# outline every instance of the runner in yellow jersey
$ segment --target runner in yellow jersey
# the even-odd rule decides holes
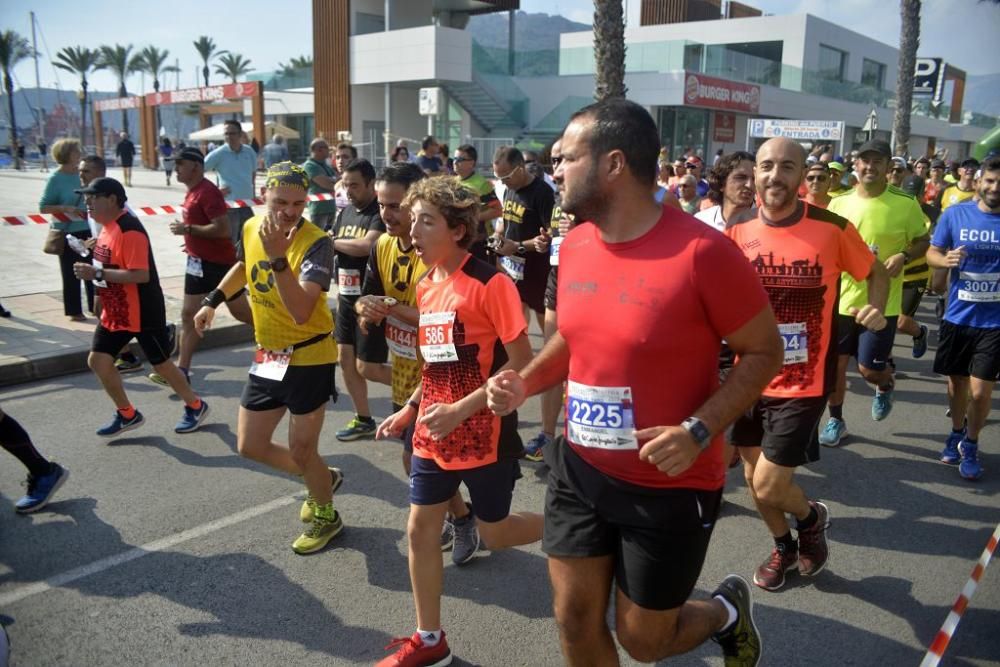
[[[320,550],[343,529],[342,519],[333,506],[332,495],[344,480],[340,470],[327,467],[317,450],[327,402],[336,395],[334,373],[339,351],[331,336],[334,321],[326,302],[333,271],[333,252],[330,241],[323,231],[301,216],[307,201],[308,176],[302,168],[287,161],[273,165],[267,172],[266,191],[267,213],[249,219],[243,227],[237,261],[216,289],[209,293],[195,317],[195,328],[200,334],[210,327],[217,307],[245,286],[249,292],[257,349],[239,409],[237,436],[239,454],[279,470],[303,477],[309,494],[299,513],[301,521],[311,524],[291,546],[296,553],[305,554]],[[273,434],[286,412],[290,412],[288,445],[273,442]]]
[[[976,194],[975,176],[980,167],[980,163],[974,158],[969,158],[961,163],[959,170],[959,179],[957,183],[945,189],[941,196],[940,207],[942,212],[951,206],[974,198]]]

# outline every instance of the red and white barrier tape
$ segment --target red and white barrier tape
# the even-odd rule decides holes
[[[970,601],[985,570],[991,559],[1000,539],[1000,524],[998,524],[963,589],[925,655],[920,667],[936,667],[943,656],[962,616],[966,610]]]
[[[53,221],[68,222],[82,219],[64,213],[46,214],[37,213],[17,216],[0,216],[5,226],[22,226],[36,224],[48,224]],[[159,206],[130,206],[137,216],[180,215],[182,210],[180,205],[163,205]],[[263,199],[255,198],[248,200],[227,200],[226,203],[229,208],[246,208],[265,204]],[[337,199],[333,194],[321,194],[308,195],[308,201],[331,201]]]

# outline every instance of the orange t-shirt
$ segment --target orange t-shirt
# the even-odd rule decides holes
[[[424,364],[422,372],[422,398],[413,439],[414,454],[432,459],[443,469],[456,470],[480,467],[504,458],[520,456],[522,446],[517,431],[516,414],[500,419],[485,407],[462,423],[443,440],[434,440],[418,420],[429,406],[439,403],[451,404],[478,390],[508,359],[504,346],[527,331],[518,290],[507,276],[488,264],[468,255],[458,270],[442,281],[431,280],[433,270],[417,284],[417,305],[420,315],[418,341]]]
[[[104,224],[93,251],[94,264],[109,269],[149,270],[149,280],[144,283],[107,283],[97,289],[102,302],[101,325],[111,331],[141,332],[157,329],[166,325],[164,300],[147,232],[137,218],[125,211],[116,221]]]
[[[836,319],[839,303],[841,273],[847,272],[859,282],[868,275],[875,259],[855,227],[844,218],[819,207],[800,201],[795,213],[785,220],[771,221],[766,219],[762,211],[753,219],[735,224],[724,232],[738,245],[757,272],[770,300],[784,344],[784,366],[763,392],[764,396],[788,398],[825,396],[833,389],[837,357],[835,341],[837,333]]]

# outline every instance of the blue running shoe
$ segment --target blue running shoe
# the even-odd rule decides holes
[[[818,439],[821,445],[829,447],[836,447],[840,445],[843,439],[847,434],[847,429],[846,424],[843,420],[831,417],[824,428],[820,433]]]
[[[183,416],[174,429],[175,433],[188,433],[196,431],[207,416],[209,412],[209,406],[205,400],[201,398],[201,404],[200,409],[195,409],[185,406]]]
[[[959,473],[964,479],[971,480],[978,480],[982,475],[983,470],[978,460],[978,444],[975,444],[963,438],[958,447],[961,457],[959,465]]]
[[[874,421],[881,421],[887,418],[892,411],[893,403],[893,390],[883,391],[876,388],[876,393],[872,403],[871,416]]]
[[[69,476],[69,471],[53,461],[52,470],[49,474],[37,477],[29,475],[27,482],[27,494],[16,502],[15,509],[17,513],[25,514],[37,511],[46,506],[52,497]]]
[[[914,359],[919,359],[926,353],[928,346],[928,337],[929,329],[924,325],[920,325],[920,335],[913,338],[913,342],[912,355]]]
[[[132,419],[126,420],[117,409],[112,421],[98,429],[95,433],[99,436],[107,438],[112,438],[122,433],[140,427],[144,422],[144,417],[137,409]]]
[[[945,446],[940,455],[940,461],[946,464],[953,465],[959,463],[961,456],[958,447],[959,443],[963,440],[966,433],[964,428],[958,432],[952,431],[948,436],[946,440]]]
[[[524,457],[528,460],[534,462],[539,462],[543,460],[543,448],[554,440],[552,437],[542,432],[540,432],[525,445],[525,452]]]

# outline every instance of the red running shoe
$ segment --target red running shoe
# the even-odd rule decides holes
[[[399,647],[396,652],[377,663],[376,667],[443,667],[452,663],[452,654],[448,646],[443,630],[439,642],[433,646],[426,646],[418,633],[414,633],[411,637],[394,639],[385,649],[389,650]]]

